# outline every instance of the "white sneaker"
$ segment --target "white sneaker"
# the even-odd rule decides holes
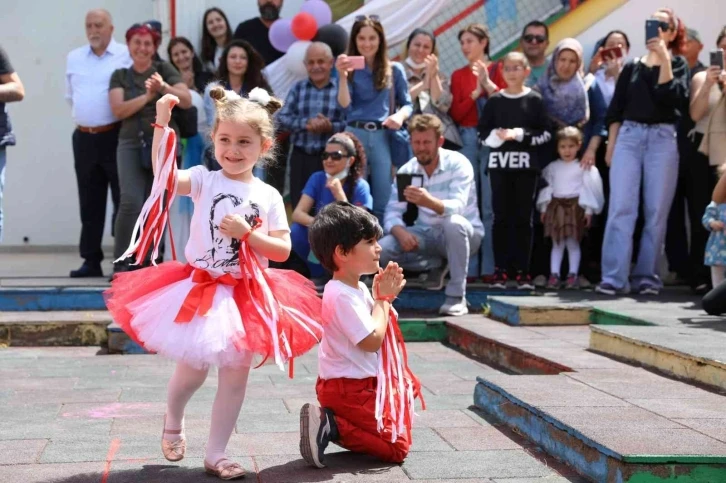
[[[454,316],[462,316],[468,314],[468,309],[466,301],[453,304],[444,303],[439,310],[439,314],[443,315]]]

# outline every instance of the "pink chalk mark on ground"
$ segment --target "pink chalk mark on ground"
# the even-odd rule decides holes
[[[65,418],[83,418],[100,419],[129,418],[138,417],[143,413],[148,413],[150,409],[157,407],[160,403],[113,403],[82,410],[65,412],[60,415]]]

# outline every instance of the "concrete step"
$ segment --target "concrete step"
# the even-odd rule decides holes
[[[103,292],[108,286],[59,286],[28,286],[22,287],[0,288],[0,312],[32,311],[105,310],[105,303],[103,297]],[[435,311],[445,302],[445,295],[443,291],[432,291],[411,287],[403,291],[393,305],[399,310]],[[467,298],[472,312],[482,312],[486,306],[490,295],[508,293],[503,291],[491,290],[482,287],[477,289],[470,288],[467,294]]]
[[[587,341],[590,331],[589,327],[512,327],[481,317],[464,317],[447,320],[450,344],[495,366],[508,370],[511,374],[480,374],[474,392],[475,406],[529,439],[551,455],[576,469],[581,474],[597,482],[651,482],[662,481],[715,482],[726,481],[726,397],[590,352]],[[651,327],[617,327],[624,329],[655,329]]]
[[[627,400],[618,398],[562,374],[553,376],[487,376],[478,378],[474,396],[476,406],[528,438],[549,453],[574,468],[581,474],[599,482],[646,482],[666,481],[713,482],[726,481],[726,444],[723,432],[710,436],[702,432],[693,421],[671,419],[654,411],[648,404],[671,400]],[[724,405],[726,398],[707,393],[701,399],[680,400],[680,405],[697,404]]]
[[[41,312],[37,311],[17,312],[0,312],[0,346],[94,346],[105,345],[107,341],[106,327],[113,321],[107,311],[87,311],[69,311]]]
[[[719,331],[681,327],[663,327],[591,326],[590,346],[591,350],[609,355],[636,364],[649,367],[692,383],[703,384],[716,388],[726,390],[726,334]]]
[[[43,287],[7,288],[0,289],[0,312],[47,311],[84,311],[105,310],[105,303],[103,297],[103,291],[108,287],[68,287],[47,286]]]
[[[518,297],[504,296],[490,296],[488,300],[489,310],[489,316],[513,326],[537,325],[541,326],[586,325],[590,323],[590,312],[592,308],[587,305],[573,302],[566,304],[552,298],[540,296],[522,296]]]
[[[416,318],[410,319],[402,318],[399,322],[399,326],[406,342],[442,342],[447,339],[448,333],[445,321],[440,319],[430,319]],[[135,342],[115,323],[111,323],[107,328],[108,352],[116,354],[143,354],[147,352],[143,348]]]

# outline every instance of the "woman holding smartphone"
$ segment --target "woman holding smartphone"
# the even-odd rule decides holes
[[[676,126],[688,97],[688,66],[681,54],[685,39],[685,26],[671,9],[664,8],[656,11],[646,25],[646,43],[649,54],[626,64],[617,82],[613,99],[608,111],[606,123],[609,127],[609,142],[606,154],[606,162],[610,167],[610,188],[609,211],[602,251],[602,281],[595,290],[605,294],[628,293],[631,287],[644,296],[658,294],[662,285],[657,264],[664,240],[668,217],[677,182],[679,157],[676,136]],[[640,194],[641,182],[643,187],[643,203],[645,223],[636,264],[631,277],[630,266],[634,230],[641,198]]]
[[[400,130],[412,113],[412,104],[404,68],[401,64],[389,61],[387,55],[387,45],[383,28],[377,15],[357,17],[351,31],[348,53],[340,55],[335,63],[339,76],[338,103],[346,110],[347,130],[351,132],[361,141],[368,158],[370,183],[373,199],[373,213],[381,222],[391,194],[392,166],[404,164],[408,159],[393,160],[390,139],[386,130]]]

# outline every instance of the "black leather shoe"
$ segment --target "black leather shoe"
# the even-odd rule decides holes
[[[70,273],[70,278],[76,278],[99,277],[103,277],[103,273],[100,264],[96,265],[92,265],[85,262],[80,268],[76,270],[72,270]]]

